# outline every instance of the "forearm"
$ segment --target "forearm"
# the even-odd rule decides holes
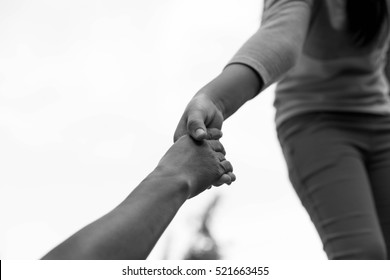
[[[157,171],[154,171],[117,207],[109,213],[91,224],[82,229],[43,257],[43,259],[145,259],[188,196],[188,189],[184,181],[180,181],[177,177],[162,175]]]
[[[226,67],[223,72],[199,91],[196,96],[206,95],[214,102],[221,111],[225,120],[240,108],[243,104],[257,95],[262,87],[262,81],[260,76],[253,70],[249,67],[243,64],[231,64]]]
[[[262,26],[243,45],[233,57],[221,74],[199,91],[198,95],[208,95],[221,111],[225,119],[229,117],[247,101],[253,98],[261,91],[278,80],[294,66],[300,54],[306,35],[310,19],[312,0],[307,0],[293,1],[283,0],[275,1],[267,1],[271,4],[265,11],[263,17]]]

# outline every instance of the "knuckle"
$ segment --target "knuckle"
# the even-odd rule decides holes
[[[218,154],[217,152],[219,160],[221,161],[225,161],[226,160],[224,154],[220,152]]]
[[[221,143],[221,153],[225,155],[226,155],[226,151],[223,145]]]
[[[227,170],[223,162],[220,162],[219,167],[219,173],[222,175],[226,173],[227,171]]]
[[[233,171],[233,167],[231,163],[229,161],[225,161],[224,164],[227,172],[232,172]]]
[[[216,141],[214,140],[208,140],[207,142],[212,149],[213,150],[215,151],[216,149]]]
[[[196,127],[198,122],[196,121],[198,120],[193,119],[189,119],[187,122],[187,128],[190,129],[195,129],[195,125]]]
[[[208,136],[210,140],[217,140],[222,137],[222,133],[219,129],[215,128],[211,128],[209,129],[208,130]]]

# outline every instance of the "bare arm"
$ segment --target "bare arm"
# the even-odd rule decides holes
[[[185,135],[172,146],[161,160],[156,169],[146,177],[130,195],[118,206],[106,215],[83,228],[44,256],[43,259],[145,259],[149,254],[158,240],[177,212],[186,200],[202,192],[209,186],[219,179],[221,175],[229,173],[232,179],[235,180],[230,163],[225,160],[223,146],[216,140],[197,142]]]
[[[146,178],[128,198],[113,210],[104,216],[80,230],[43,257],[43,259],[145,259],[148,255],[163,232],[187,198],[186,182],[181,182],[176,178],[164,176],[158,172],[154,172]]]
[[[188,132],[194,139],[203,139],[207,133],[196,133],[199,129],[204,130],[213,127],[221,129],[223,121],[236,112],[244,103],[253,98],[261,91],[282,77],[295,63],[301,51],[310,21],[312,0],[269,0],[264,2],[266,4],[261,27],[240,49],[234,56],[222,73],[201,89],[189,103],[177,127],[174,140]]]

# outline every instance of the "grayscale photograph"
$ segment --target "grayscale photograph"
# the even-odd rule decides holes
[[[388,260],[390,256],[390,72],[388,53],[390,41],[390,0],[93,0],[0,0],[0,260],[258,260],[288,261],[335,260]]]

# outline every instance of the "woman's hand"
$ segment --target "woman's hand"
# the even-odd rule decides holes
[[[224,120],[222,111],[207,95],[197,94],[190,102],[187,106],[180,120],[175,132],[174,137],[175,142],[181,137],[188,134],[197,141],[201,141],[205,139],[218,139],[220,138],[215,138],[212,131],[218,130],[222,137],[222,132],[220,132]],[[219,186],[223,184],[230,184],[233,178],[227,174],[223,174],[218,180],[212,183],[215,186]]]
[[[261,79],[253,69],[245,65],[239,64],[231,64],[225,68],[223,72],[200,90],[192,99],[187,106],[179,122],[174,135],[175,143],[181,136],[189,134],[194,139],[198,141],[205,139],[210,139],[207,129],[216,129],[221,130],[223,122],[241,107],[247,101],[255,97],[262,87],[263,84]],[[214,185],[218,186],[230,182],[230,177],[225,174]]]
[[[221,130],[223,121],[236,112],[243,104],[257,95],[263,86],[262,80],[256,72],[251,68],[245,65],[239,64],[231,64],[225,68],[223,72],[201,89],[193,98],[187,106],[179,122],[174,135],[174,141],[177,141],[182,135],[189,134],[196,140],[206,139],[207,128],[216,128]]]
[[[174,143],[182,136],[188,134],[194,139],[198,141],[209,138],[207,135],[207,129],[214,128],[221,130],[224,119],[223,116],[222,109],[217,106],[207,95],[198,94],[190,101],[185,110],[179,122],[174,135]]]

